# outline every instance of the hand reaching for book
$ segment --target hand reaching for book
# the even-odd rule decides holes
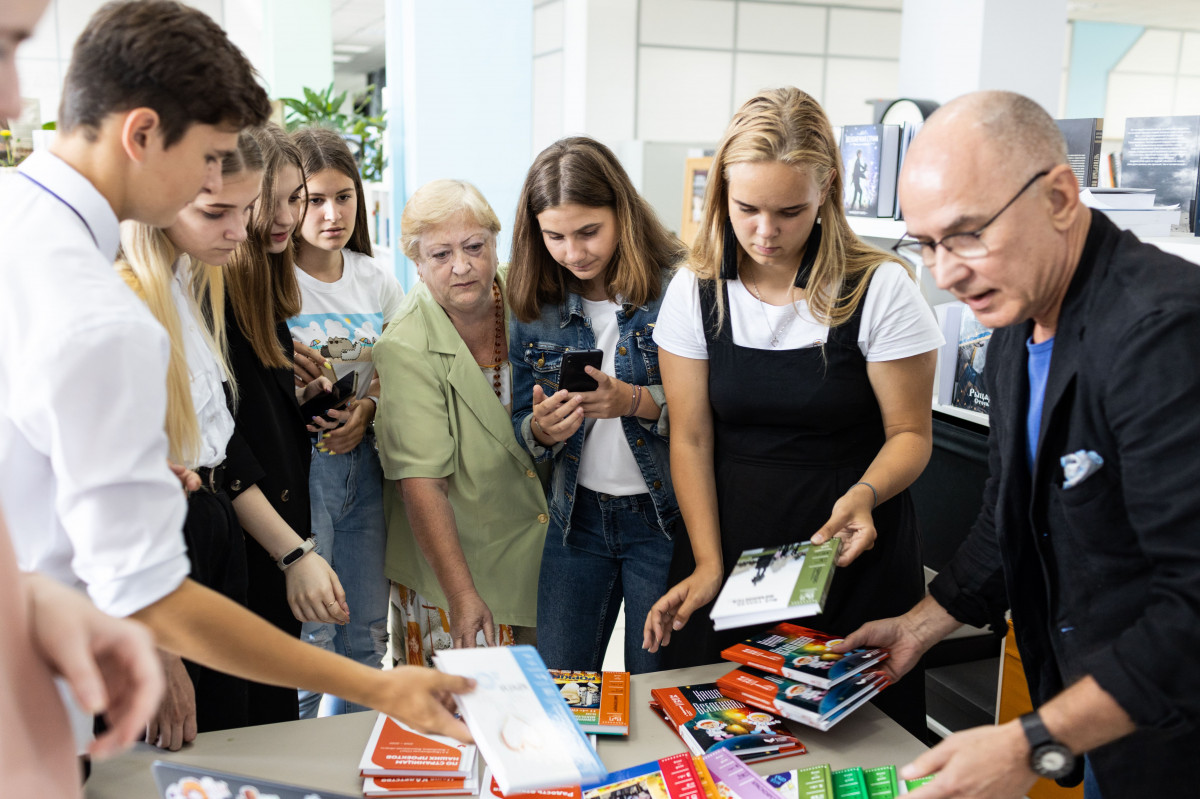
[[[1038,779],[1029,766],[1029,745],[1016,720],[997,726],[978,727],[954,734],[900,770],[899,775],[904,779],[913,779],[937,772],[936,779],[909,793],[912,799],[950,799],[954,797],[978,797],[982,799],[1021,799]]]
[[[387,671],[375,672],[384,688],[384,695],[365,703],[403,722],[419,732],[446,735],[466,743],[473,740],[465,723],[452,714],[456,709],[454,695],[470,693],[475,688],[475,681],[469,678],[443,673],[434,669],[417,666],[400,666]]]
[[[859,483],[844,494],[834,505],[829,519],[812,537],[812,543],[819,544],[835,537],[842,540],[836,564],[839,568],[848,566],[864,552],[874,547],[877,534],[872,515],[874,490],[868,488],[865,483]]]
[[[648,613],[644,625],[643,648],[652,653],[657,652],[660,646],[668,645],[673,631],[682,629],[694,612],[717,596],[722,584],[722,574],[719,568],[715,571],[697,569],[693,574],[669,589],[652,607]]]
[[[866,623],[846,637],[842,642],[830,647],[834,653],[843,653],[859,647],[880,647],[890,650],[890,656],[877,667],[894,681],[898,680],[914,667],[924,653],[938,641],[961,625],[930,596],[926,597],[903,616],[880,619]]]

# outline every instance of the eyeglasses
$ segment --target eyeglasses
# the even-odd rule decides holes
[[[976,230],[951,234],[937,241],[922,242],[912,238],[903,237],[893,245],[892,250],[916,264],[931,263],[936,257],[936,249],[939,245],[962,258],[969,259],[984,257],[990,252],[980,235],[991,225],[1010,207],[1039,179],[1049,174],[1051,170],[1045,169],[1034,175],[1021,188],[1000,210]]]

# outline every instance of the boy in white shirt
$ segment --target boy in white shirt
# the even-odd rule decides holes
[[[470,688],[467,681],[425,670],[374,671],[299,642],[222,597],[190,581],[181,528],[185,501],[167,463],[167,444],[163,426],[168,346],[166,334],[112,269],[120,220],[134,219],[165,228],[203,186],[220,186],[219,160],[235,146],[239,129],[266,121],[271,107],[249,64],[214,22],[198,11],[168,0],[106,4],[90,21],[75,46],[59,113],[59,135],[50,152],[33,155],[0,190],[0,204],[15,211],[0,221],[0,332],[12,343],[9,354],[34,351],[15,343],[36,341],[37,361],[11,356],[0,362],[0,443],[0,498],[7,510],[20,565],[86,588],[96,605],[115,615],[131,615],[152,627],[160,646],[197,662],[253,680],[331,692],[396,715],[420,729],[470,738],[441,702]]]

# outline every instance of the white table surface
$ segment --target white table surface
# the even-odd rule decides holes
[[[85,787],[85,799],[151,799],[158,796],[150,770],[151,762],[160,759],[352,795],[361,795],[362,783],[356,769],[377,714],[356,714],[204,733],[182,750],[171,754],[142,743],[114,759],[96,763]],[[808,754],[753,764],[754,770],[763,775],[803,766],[830,763],[834,769],[852,766],[904,765],[926,749],[925,745],[868,703],[826,733],[798,724],[790,725],[808,750]],[[628,737],[600,736],[598,752],[610,772],[687,750],[683,743],[648,706],[651,688],[710,682],[732,669],[735,664],[723,663],[635,676],[631,680],[631,723]]]

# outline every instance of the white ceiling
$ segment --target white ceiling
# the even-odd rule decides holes
[[[365,52],[353,54],[348,62],[334,64],[338,73],[360,74],[382,67],[385,62],[385,0],[332,0],[332,38],[336,54],[338,44],[353,45],[370,48]],[[1200,30],[1200,0],[1067,0],[1068,19],[1141,25],[1149,27]],[[843,3],[885,8],[902,6],[900,0],[843,0]]]
[[[385,63],[385,0],[332,0],[332,38],[335,56],[339,55],[338,44],[370,48],[364,53],[345,53],[351,59],[343,63],[334,62],[335,72],[362,74],[383,67]]]
[[[1150,27],[1200,30],[1200,3],[1195,0],[1068,0],[1068,17],[1073,20],[1080,20],[1141,25]]]

